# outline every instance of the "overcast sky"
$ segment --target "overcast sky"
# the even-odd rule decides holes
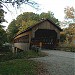
[[[38,11],[27,5],[20,6],[23,8],[21,8],[17,10],[18,9],[11,7],[13,6],[8,5],[8,7],[11,12],[9,12],[4,6],[4,8],[7,13],[5,16],[5,19],[9,22],[7,23],[3,23],[4,27],[5,25],[7,29],[7,27],[12,20],[13,19],[14,19],[20,14],[24,12],[33,12],[37,13],[46,12],[50,11],[54,13],[54,16],[58,19],[60,20],[58,21],[63,21],[64,19],[64,15],[65,17],[64,12],[64,8],[68,6],[71,6],[69,7],[73,6],[75,9],[75,0],[33,0],[36,1],[38,4],[39,2],[40,7],[38,7],[42,10],[38,10]],[[15,12],[15,10],[16,10],[16,11]]]

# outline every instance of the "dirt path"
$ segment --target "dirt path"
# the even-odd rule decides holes
[[[44,65],[47,70],[48,71],[50,75],[75,75],[75,53],[69,52],[60,51],[54,50],[41,50],[44,52],[48,53],[48,56],[45,57],[35,58],[33,60],[42,62],[46,64],[47,65]]]

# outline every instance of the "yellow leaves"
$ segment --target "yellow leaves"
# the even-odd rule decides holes
[[[75,11],[74,7],[71,7],[67,6],[64,11],[65,15],[65,18],[69,19],[68,18],[72,19],[75,18],[74,11],[75,13]]]
[[[75,34],[75,23],[73,23],[69,25],[69,27],[68,31],[73,35]]]

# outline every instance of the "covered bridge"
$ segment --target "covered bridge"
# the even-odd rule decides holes
[[[59,27],[53,22],[50,20],[46,19],[34,25],[29,27],[24,31],[14,37],[14,47],[22,50],[27,50],[33,46],[41,47],[42,48],[51,49],[57,46],[60,39],[60,31],[61,31],[63,30]]]

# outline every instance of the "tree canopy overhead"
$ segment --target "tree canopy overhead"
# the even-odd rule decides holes
[[[11,5],[14,6],[20,7],[22,4],[26,4],[36,9],[38,9],[39,5],[38,3],[32,0],[0,0],[0,3],[4,4],[5,3],[13,4]]]
[[[36,9],[39,10],[39,4],[33,0],[0,0],[0,23],[7,21],[4,19],[4,14],[6,13],[3,8],[4,7],[9,11],[11,12],[8,6],[8,5],[5,4],[10,4],[14,7],[17,8],[15,7],[20,8],[21,5],[23,4],[31,6],[31,7]]]

